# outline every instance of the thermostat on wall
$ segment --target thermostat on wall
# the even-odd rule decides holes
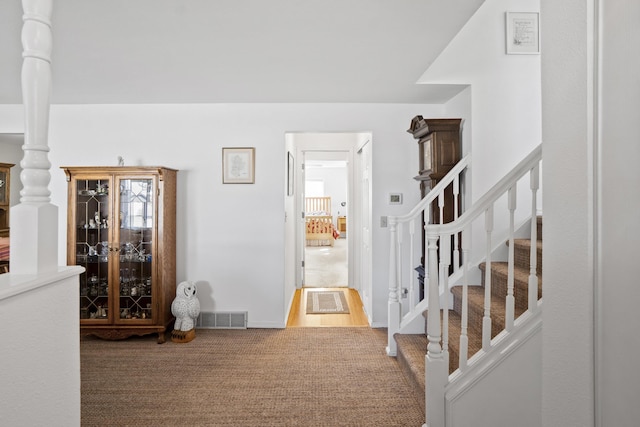
[[[389,196],[389,204],[394,205],[398,205],[402,204],[402,193],[390,193]]]

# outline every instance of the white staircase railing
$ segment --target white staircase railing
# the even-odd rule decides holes
[[[423,222],[427,225],[431,221],[429,208],[434,201],[438,200],[439,216],[441,223],[443,219],[445,192],[450,186],[454,202],[454,218],[458,219],[460,212],[459,201],[461,182],[466,171],[471,161],[471,156],[467,155],[453,167],[449,173],[407,214],[403,216],[388,216],[388,223],[391,243],[390,248],[388,322],[388,338],[387,355],[396,356],[397,348],[394,336],[400,329],[403,311],[400,296],[402,292],[402,283],[408,280],[408,312],[405,317],[413,315],[418,311],[421,317],[421,311],[415,308],[424,306],[418,296],[419,292],[416,288],[415,272],[416,256],[416,229],[421,231]],[[403,241],[403,226],[408,226],[409,241],[408,250],[408,259],[412,261],[407,266],[407,270],[403,271],[402,261],[405,257]],[[454,270],[460,268],[458,251],[454,255]]]
[[[400,326],[404,319],[422,317],[422,311],[427,310],[427,352],[425,358],[426,413],[429,427],[445,427],[445,389],[449,382],[449,318],[448,314],[450,305],[449,291],[450,267],[453,266],[453,276],[462,284],[461,332],[459,338],[460,345],[457,378],[464,374],[469,366],[468,343],[468,294],[472,224],[484,216],[484,230],[486,234],[484,315],[482,321],[482,353],[488,353],[492,351],[491,310],[491,266],[493,249],[494,221],[494,209],[497,201],[505,198],[508,212],[508,269],[505,323],[505,331],[511,331],[514,327],[514,243],[515,213],[517,205],[516,188],[521,179],[528,174],[531,197],[530,215],[532,247],[529,260],[530,268],[528,283],[528,312],[535,312],[538,308],[537,254],[535,241],[537,237],[537,193],[539,189],[539,173],[542,157],[541,145],[534,150],[490,190],[463,213],[459,215],[457,201],[459,192],[455,194],[454,221],[447,223],[432,224],[428,219],[429,205],[437,199],[442,219],[444,190],[448,185],[454,184],[454,191],[458,191],[461,178],[471,159],[466,156],[408,215],[388,218],[391,238],[389,281],[389,331],[387,351],[388,355],[396,355],[397,349],[394,335],[400,331]],[[411,291],[414,287],[413,278],[409,279],[409,308],[403,307],[399,298],[403,281],[402,259],[411,259],[410,278],[416,261],[413,246],[415,222],[420,220],[423,213],[425,218],[424,233],[425,257],[424,261],[426,294],[424,300],[416,303]],[[409,226],[410,249],[403,248],[403,228],[405,224]]]

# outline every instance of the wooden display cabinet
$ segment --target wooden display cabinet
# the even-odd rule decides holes
[[[68,178],[68,213],[67,260],[69,265],[80,265],[86,269],[80,276],[80,334],[92,334],[105,339],[123,339],[133,335],[158,334],[158,343],[164,343],[166,330],[174,320],[170,307],[175,296],[176,284],[176,261],[175,244],[177,170],[163,167],[62,167]]]
[[[10,197],[10,170],[15,164],[0,163],[0,237],[9,237],[9,227]]]

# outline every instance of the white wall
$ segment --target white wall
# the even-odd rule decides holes
[[[485,2],[418,81],[425,84],[456,84],[469,86],[446,104],[445,110],[448,117],[463,117],[463,154],[472,153],[472,162],[465,186],[467,203],[477,200],[520,161],[541,143],[541,122],[540,55],[506,55],[505,38],[506,11],[529,12],[539,11],[539,0],[494,0]],[[508,213],[505,200],[495,205],[494,219],[495,231],[492,237],[495,244],[502,244],[508,223]],[[473,225],[472,249],[471,260],[480,260],[484,255],[485,240],[484,219]],[[531,215],[528,179],[524,191],[518,191],[518,207],[516,211],[516,226]]]
[[[637,398],[640,394],[640,376],[635,355],[640,354],[640,340],[635,321],[640,295],[638,284],[636,247],[640,237],[640,222],[637,214],[640,210],[640,199],[638,192],[640,185],[640,147],[637,128],[640,117],[640,54],[640,3],[636,0],[602,2],[601,16],[602,58],[601,134],[598,142],[600,159],[600,185],[597,191],[599,203],[598,224],[600,244],[597,250],[598,267],[597,290],[599,311],[596,315],[598,356],[596,383],[600,426],[615,426],[628,427],[640,425],[640,406]]]
[[[370,131],[376,142],[373,152],[373,216],[389,215],[386,196],[390,190],[403,192],[408,202],[402,208],[408,210],[419,194],[416,183],[412,178],[417,170],[417,145],[406,131],[412,118],[418,114],[436,117],[443,115],[440,105],[348,104],[292,105],[288,104],[200,104],[196,105],[57,105],[52,107],[49,143],[50,147],[52,203],[60,207],[59,248],[60,263],[65,263],[66,228],[65,220],[67,185],[61,165],[115,165],[120,154],[128,165],[162,165],[178,169],[177,280],[198,280],[202,310],[248,310],[250,327],[284,327],[287,301],[283,296],[285,283],[285,230],[283,201],[285,197],[285,133],[300,131],[328,132],[337,131]],[[256,183],[252,185],[222,185],[221,180],[221,148],[229,146],[256,146]],[[373,321],[379,325],[386,325],[386,297],[388,293],[388,233],[374,221],[373,238],[374,294],[377,298],[372,313]],[[0,116],[0,129],[20,127],[4,118],[22,116],[14,111]]]
[[[636,401],[640,392],[640,380],[634,356],[640,349],[635,319],[640,292],[637,283],[637,258],[634,254],[640,234],[637,212],[640,206],[638,197],[640,150],[637,140],[637,125],[640,108],[640,58],[629,53],[640,50],[640,30],[637,25],[640,7],[636,0],[588,2],[572,0],[561,2],[542,0],[542,11],[545,30],[543,72],[543,124],[545,167],[544,181],[554,185],[545,185],[545,214],[544,290],[545,294],[543,356],[543,426],[636,426],[640,424],[640,409]]]
[[[476,200],[517,163],[541,143],[540,64],[540,55],[506,55],[505,50],[505,11],[539,11],[539,0],[491,0],[484,3],[418,81],[427,84],[463,84],[471,86],[471,114],[474,123],[471,128],[470,149],[473,154],[473,199]],[[470,119],[467,104],[454,105],[452,101],[447,110],[448,116]]]
[[[4,367],[0,370],[0,417],[3,425],[10,426],[80,426],[80,345],[78,312],[79,300],[77,296],[78,276],[83,270],[79,267],[60,269],[40,276],[5,274],[0,275],[0,323],[3,327],[2,337],[4,341],[0,348],[0,358]]]
[[[544,31],[542,42],[543,62],[542,67],[543,85],[543,152],[545,164],[543,174],[545,211],[543,233],[544,246],[543,259],[543,331],[542,424],[546,427],[594,427],[593,305],[594,278],[593,241],[594,190],[593,185],[593,122],[590,116],[594,106],[592,95],[593,81],[590,72],[593,49],[592,30],[587,23],[592,23],[593,9],[584,0],[542,0],[541,14]],[[610,351],[622,351],[611,347]],[[619,327],[625,330],[624,322]]]
[[[282,193],[285,194],[284,203],[285,226],[284,231],[284,257],[283,261],[284,271],[284,284],[283,297],[284,305],[282,314],[285,322],[290,308],[293,302],[293,298],[297,287],[296,280],[296,270],[297,266],[296,253],[296,215],[295,196],[287,194],[288,188],[288,176],[289,172],[287,163],[285,164],[283,184],[285,188]],[[298,190],[295,180],[295,172],[296,162],[300,161],[296,157],[294,142],[290,134],[286,134],[285,137],[285,161],[288,161],[288,155],[293,156],[293,169],[291,172],[294,183],[293,189],[294,193]]]

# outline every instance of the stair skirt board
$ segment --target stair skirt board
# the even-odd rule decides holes
[[[248,312],[201,312],[196,323],[196,328],[203,329],[247,329]]]
[[[458,426],[461,417],[475,419],[474,410],[468,408],[467,404],[478,399],[473,393],[486,393],[479,389],[474,388],[486,379],[491,383],[491,376],[495,371],[498,376],[505,374],[499,373],[504,363],[510,361],[511,356],[518,354],[520,360],[524,355],[526,362],[519,364],[528,368],[514,371],[512,367],[506,367],[507,372],[515,372],[526,373],[529,377],[540,378],[542,374],[541,360],[542,356],[540,343],[534,345],[535,351],[520,349],[533,340],[541,340],[542,322],[542,301],[539,300],[537,311],[532,314],[527,312],[517,320],[518,327],[509,333],[503,330],[492,342],[490,353],[479,352],[469,359],[469,365],[463,374],[459,371],[455,371],[451,376],[445,392],[445,416],[448,426]],[[518,408],[515,412],[522,411],[519,416],[523,416],[527,413],[535,413],[541,404],[541,390],[532,398],[522,398],[522,390],[518,388],[520,383],[511,375],[511,380],[499,388],[502,394],[495,407],[485,407],[486,411],[500,413],[500,409],[505,407]],[[510,411],[512,418],[515,411]],[[469,425],[466,421],[461,425]]]

